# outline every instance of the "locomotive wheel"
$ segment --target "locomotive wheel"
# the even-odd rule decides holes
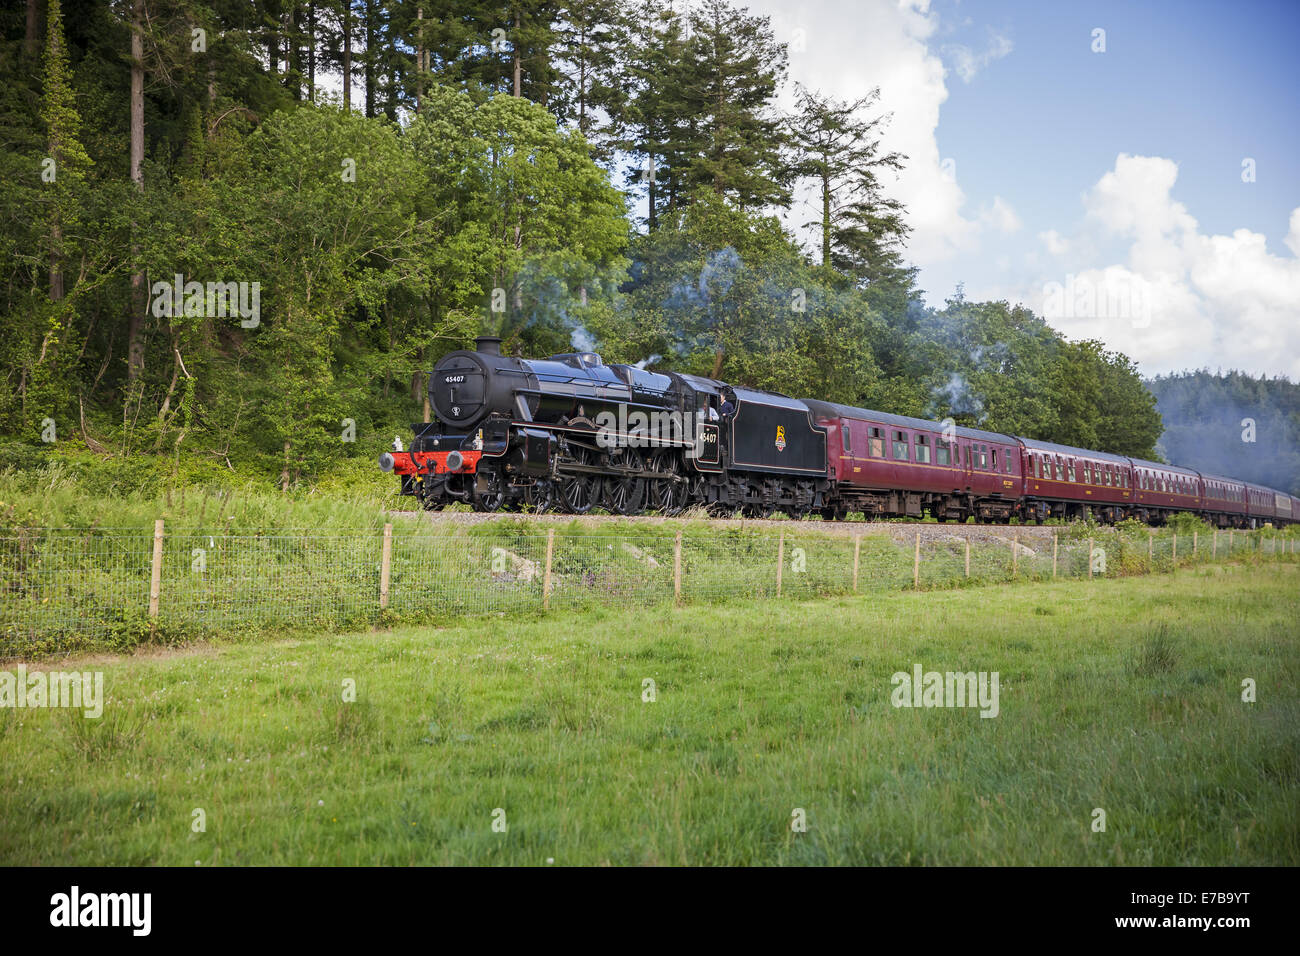
[[[494,472],[488,472],[487,477],[487,490],[482,494],[476,494],[473,500],[472,505],[474,511],[491,513],[500,510],[507,500],[507,494],[502,477]]]
[[[611,476],[606,478],[603,504],[609,511],[623,515],[631,515],[640,512],[643,508],[646,496],[646,480],[639,478]],[[617,469],[643,470],[643,461],[640,452],[634,448],[623,447],[612,450],[609,454],[610,467]]]
[[[689,498],[689,487],[686,481],[674,481],[670,479],[651,479],[648,484],[646,508],[671,516],[680,513],[684,508]],[[651,456],[648,463],[648,470],[676,474],[677,470],[673,453],[667,450],[660,450]]]
[[[526,504],[530,506],[536,514],[543,514],[555,510],[557,498],[554,484],[546,480],[539,480],[529,487],[526,494]]]
[[[580,473],[567,477],[560,486],[557,504],[565,511],[574,514],[586,514],[600,499],[602,488],[602,480],[600,476],[588,473]],[[594,457],[590,450],[582,446],[572,446],[569,452],[575,464],[590,465]]]

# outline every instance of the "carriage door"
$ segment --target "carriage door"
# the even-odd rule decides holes
[[[717,470],[720,464],[719,437],[719,397],[700,392],[696,392],[696,415],[695,458],[697,467],[703,470]]]

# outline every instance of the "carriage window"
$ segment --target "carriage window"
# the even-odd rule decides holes
[[[851,435],[850,430],[847,424],[841,424],[841,430],[843,450],[846,454],[851,452]]]
[[[883,430],[879,428],[869,428],[869,456],[877,458],[884,458],[884,443]]]
[[[1004,473],[1008,474],[1012,474],[1012,457],[1010,451],[1006,451],[1004,454]]]
[[[1076,463],[1072,459],[1067,462],[1067,477],[1068,481],[1073,482],[1077,481]]]
[[[908,460],[908,447],[907,436],[906,432],[896,431],[893,434],[893,457],[897,460]]]
[[[989,453],[988,446],[984,445],[974,446],[978,451],[977,467],[983,470],[988,470],[989,466]]]
[[[1060,481],[1064,480],[1064,469],[1063,460],[1058,457],[1054,459],[1055,463],[1055,480]]]
[[[995,473],[998,469],[998,449],[994,448],[990,451],[991,459],[991,468]]]
[[[951,447],[948,442],[939,439],[936,443],[935,452],[936,464],[946,466],[950,464]]]
[[[1112,479],[1113,475],[1112,470],[1112,466],[1106,464],[1103,468],[1103,481],[1105,485],[1110,486],[1112,485]]]
[[[915,440],[916,445],[915,454],[915,461],[927,464],[930,460],[930,449],[927,436],[918,434]]]

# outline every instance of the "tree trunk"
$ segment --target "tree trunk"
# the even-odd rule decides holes
[[[23,50],[26,57],[35,58],[38,52],[39,17],[39,0],[26,0],[26,27]]]
[[[62,230],[57,211],[53,217],[50,229],[51,237],[50,271],[49,284],[49,296],[52,302],[61,301],[64,297],[64,288],[61,251],[62,243]]]
[[[417,9],[416,66],[415,98],[416,102],[415,109],[417,115],[421,114],[422,104],[422,96],[424,61],[425,52],[423,45],[423,12],[422,7]]]
[[[513,45],[513,95],[517,98],[521,96],[522,66],[519,45],[521,22],[521,14],[517,7],[515,13],[515,33]]]
[[[823,237],[822,248],[823,256],[823,265],[829,267],[831,263],[831,192],[829,172],[825,172],[822,177],[823,221]]]
[[[311,102],[315,103],[316,81],[316,39],[317,11],[315,2],[310,2],[308,6],[308,25],[307,44],[308,66],[308,98]]]
[[[342,67],[343,77],[343,110],[348,113],[351,109],[352,59],[352,0],[345,0],[344,23],[344,41]]]
[[[366,7],[366,49],[364,61],[365,96],[365,116],[372,119],[375,114],[375,82],[376,78],[375,63],[375,47],[376,39],[374,25],[375,12],[372,0],[368,0]]]
[[[648,189],[648,230],[652,232],[657,228],[657,179],[653,152],[648,154],[647,165]]]
[[[302,81],[303,71],[302,66],[300,26],[300,9],[295,1],[285,15],[287,68],[286,83],[294,100],[299,102],[302,98]]]
[[[133,0],[131,32],[130,117],[130,177],[137,190],[143,194],[144,120],[143,86],[144,82],[143,49],[143,0]],[[128,327],[128,381],[134,381],[143,369],[143,351],[141,340],[144,318],[147,307],[144,271],[136,265],[131,274],[130,317]],[[139,255],[139,243],[133,242],[133,260]]]

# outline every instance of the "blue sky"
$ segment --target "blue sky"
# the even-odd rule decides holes
[[[981,71],[970,83],[951,82],[938,133],[941,151],[958,159],[961,178],[973,197],[1007,192],[1025,223],[1057,223],[1084,210],[1076,199],[1110,167],[1119,152],[1170,157],[1180,166],[1176,193],[1208,232],[1225,233],[1244,226],[1281,244],[1290,210],[1300,203],[1300,79],[1296,47],[1300,40],[1300,2],[1217,3],[1206,0],[1128,3],[985,2],[943,3],[934,8],[943,16],[970,20],[953,26],[952,41],[981,49],[991,29],[1012,39],[1014,52]],[[1243,157],[1257,160],[1257,182],[1244,185],[1240,176]],[[1106,53],[1091,52],[1091,31],[1098,26],[1106,30]]]
[[[918,0],[750,0],[751,10],[771,16],[777,37],[791,44],[789,77],[847,100],[878,84],[893,119],[885,141],[912,158],[893,190],[910,206],[914,233],[909,247],[931,304],[940,304],[962,280],[969,298],[1007,298],[1032,306],[1071,338],[1095,337],[1133,357],[1148,374],[1202,365],[1300,377],[1300,78],[1295,47],[1300,40],[1300,2],[1065,2]],[[1255,182],[1242,182],[1242,162],[1254,159]],[[1105,30],[1105,52],[1092,51],[1097,28]],[[810,217],[798,210],[786,220],[793,226]]]

